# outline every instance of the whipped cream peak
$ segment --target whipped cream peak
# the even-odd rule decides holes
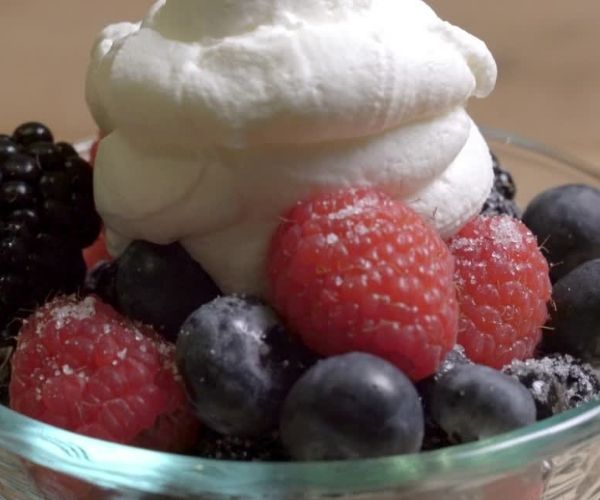
[[[98,43],[104,45],[116,35],[118,49],[107,54],[105,64],[110,64],[111,87],[96,89],[102,83],[95,79],[88,86],[88,97],[93,113],[107,132],[116,127],[157,140],[166,140],[168,136],[179,143],[196,145],[198,141],[226,147],[244,147],[277,143],[305,143],[358,138],[378,133],[464,105],[471,95],[484,96],[494,87],[497,67],[484,44],[467,33],[444,22],[421,0],[330,0],[162,0],[155,5],[141,25],[123,29],[103,32]],[[97,108],[108,109],[108,116],[97,117]]]
[[[318,190],[348,186],[374,186],[404,200],[433,223],[444,236],[452,234],[479,210],[492,185],[491,159],[484,140],[464,109],[469,98],[489,95],[495,84],[498,69],[484,42],[441,19],[421,0],[158,0],[140,23],[123,23],[106,28],[96,40],[87,77],[87,97],[90,109],[105,137],[100,146],[95,173],[96,202],[107,227],[110,244],[116,253],[135,238],[163,243],[179,240],[227,292],[262,293],[264,285],[264,260],[268,242],[281,214],[298,200]]]

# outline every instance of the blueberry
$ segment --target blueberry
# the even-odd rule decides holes
[[[210,428],[222,434],[249,437],[260,435],[276,426],[283,401],[292,385],[312,362],[309,355],[287,334],[279,320],[270,308],[253,299],[237,297],[221,297],[198,309],[183,324],[177,342],[177,362],[186,385],[190,399],[200,419]]]
[[[143,241],[137,241],[132,243],[118,259],[116,278],[116,294],[120,308],[128,316],[154,326],[169,339],[174,340],[182,324],[189,315],[199,307],[213,299],[219,294],[219,290],[207,273],[189,255],[179,244],[158,245]]]
[[[377,457],[416,452],[421,448],[424,430],[423,411],[417,391],[408,378],[393,365],[377,357],[363,353],[351,353],[320,361],[303,375],[293,388],[285,402],[280,425],[282,440],[291,456],[299,460],[321,460]]]
[[[571,356],[556,354],[539,359],[515,360],[503,369],[505,373],[520,381],[531,393],[536,403],[538,420],[544,419],[570,409],[575,408],[600,396],[600,381],[591,366]]]
[[[511,377],[489,367],[473,364],[465,364],[456,367],[439,378],[432,393],[431,404],[432,415],[437,424],[456,442],[468,442],[486,438],[531,424],[536,421],[536,408],[533,398],[525,387]]]
[[[600,257],[600,190],[586,185],[564,185],[544,192],[537,196],[528,206],[523,216],[523,221],[537,237],[551,266],[551,278],[553,283],[585,261]]]
[[[52,133],[49,128],[42,124],[37,122],[30,122],[20,125],[13,133],[13,137],[14,141],[24,146],[26,146],[38,142],[47,142],[52,143],[54,139]]]
[[[453,445],[451,439],[435,420],[431,414],[431,402],[434,389],[436,384],[443,376],[456,367],[471,363],[467,357],[463,347],[457,344],[445,357],[435,374],[417,383],[417,388],[421,396],[425,414],[425,433],[422,448],[424,450],[432,450]]]
[[[115,285],[116,277],[117,265],[116,261],[101,261],[88,270],[86,276],[84,284],[84,292],[90,294],[95,294],[105,302],[118,309],[118,301],[116,297]]]
[[[545,351],[567,353],[586,361],[600,361],[600,259],[595,259],[584,263],[560,279],[553,287],[553,307],[549,308],[551,316],[550,327],[544,336],[543,347]]]

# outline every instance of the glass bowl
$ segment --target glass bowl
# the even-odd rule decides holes
[[[483,500],[600,499],[600,400],[520,430],[480,442],[415,455],[356,461],[320,463],[245,463],[217,461],[149,451],[105,442],[67,432],[22,416],[0,405],[0,497],[13,500],[58,499],[154,499],[191,498],[213,500],[259,499],[282,500],[313,500],[325,498],[354,499],[414,499]],[[523,206],[537,193],[549,187],[567,183],[585,183],[600,186],[600,169],[538,143],[488,128],[485,132],[493,150],[514,175],[519,189],[518,201]]]

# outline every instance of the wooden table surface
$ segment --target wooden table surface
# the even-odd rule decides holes
[[[600,29],[600,3],[589,0],[549,0],[534,2],[519,0],[431,0],[430,2],[442,16],[484,39],[495,54],[501,72],[496,92],[486,100],[472,103],[471,112],[480,123],[511,130],[559,146],[600,165]],[[10,131],[17,123],[31,119],[45,120],[54,128],[60,138],[73,140],[94,133],[94,127],[83,100],[83,84],[89,49],[95,34],[108,22],[139,18],[151,0],[104,0],[97,2],[74,0],[0,0],[0,63],[2,70],[0,89],[0,131]]]

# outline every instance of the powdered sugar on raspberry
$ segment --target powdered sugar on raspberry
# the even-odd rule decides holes
[[[110,307],[94,296],[79,300],[74,297],[59,297],[39,309],[25,321],[20,333],[12,362],[12,374],[10,388],[10,404],[12,408],[31,417],[70,430],[95,437],[132,444],[143,431],[145,443],[167,444],[163,439],[155,439],[153,424],[161,420],[160,428],[172,430],[171,426],[165,426],[163,417],[174,418],[173,425],[185,425],[176,432],[177,436],[193,438],[184,442],[177,442],[171,449],[175,451],[181,446],[191,444],[199,426],[187,406],[186,394],[174,360],[175,347],[162,340],[151,328],[136,324],[121,316]]]
[[[490,224],[491,236],[496,243],[500,246],[506,248],[513,246],[520,247],[524,244],[524,237],[522,233],[514,223],[512,219],[508,217],[493,217]]]
[[[272,291],[272,302],[292,330],[296,332],[311,349],[323,355],[332,355],[355,351],[371,352],[393,362],[416,381],[435,372],[444,354],[454,346],[456,339],[457,306],[453,276],[453,260],[446,246],[432,227],[405,205],[376,190],[346,189],[323,193],[297,204],[284,218],[273,239],[268,259],[268,270]]]
[[[457,285],[461,312],[458,342],[464,346],[469,358],[477,362],[499,368],[515,359],[523,359],[531,356],[541,337],[541,329],[547,318],[547,303],[551,293],[548,264],[538,248],[536,238],[520,221],[507,216],[481,216],[471,221],[448,243],[456,264],[455,281]]]

